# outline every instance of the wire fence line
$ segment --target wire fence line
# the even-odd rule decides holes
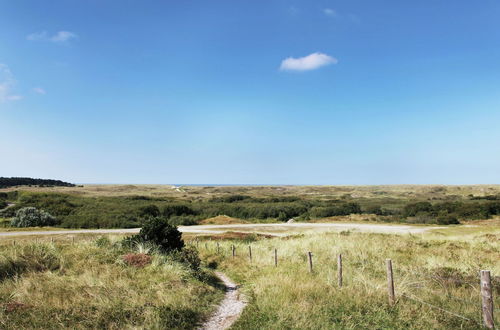
[[[348,259],[343,259],[345,264],[349,266],[341,276],[345,276],[346,270],[354,275],[351,278],[360,283],[368,286],[379,292],[384,286],[384,284],[376,285],[372,284],[363,271],[367,267],[368,263],[362,261],[369,258],[363,258],[363,260],[358,260],[354,262]],[[400,288],[399,296],[424,305],[432,309],[442,312],[465,321],[471,322],[477,325],[481,326],[482,323],[474,318],[463,315],[457,312],[446,309],[424,300],[415,295],[408,292],[409,290]],[[411,275],[414,276],[419,276],[427,280],[432,281],[441,286],[446,292],[445,297],[460,302],[464,308],[478,305],[477,298],[469,300],[457,297],[450,294],[439,280],[439,279],[426,273],[409,271],[403,272],[399,270],[398,272],[402,277]],[[247,249],[251,252],[253,248],[253,254],[251,259],[246,258],[255,265],[254,259],[261,254],[269,254],[269,265],[266,261],[266,266],[277,266],[278,264],[276,255],[277,251],[274,247],[269,247],[258,249],[254,247]],[[315,256],[315,254],[308,252],[288,254],[279,258],[281,264],[285,261],[294,262],[297,256],[300,256],[300,261],[307,263],[308,259],[307,255],[309,254],[310,273],[313,271],[311,256]],[[422,290],[427,294],[438,296],[442,295],[441,291],[428,290],[424,281],[409,282],[414,283],[423,284],[419,287],[409,287],[412,288]],[[233,257],[243,257],[244,252],[237,254],[233,252],[237,249],[234,244],[229,247],[229,254],[234,253]],[[226,256],[225,249],[218,245],[216,253],[225,257]],[[471,282],[463,283],[469,285],[472,289],[477,290],[477,286]],[[238,247],[245,246],[252,246],[247,244],[238,244]],[[211,250],[206,244],[205,246],[206,250]],[[361,265],[361,271],[355,269]],[[335,258],[329,257],[328,260],[335,260]],[[338,281],[342,284],[342,279]]]

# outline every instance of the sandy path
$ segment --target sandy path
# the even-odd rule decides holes
[[[273,234],[279,236],[286,235],[287,232],[310,230],[357,230],[367,232],[402,234],[411,233],[415,234],[424,232],[433,229],[445,228],[443,227],[423,227],[404,225],[364,224],[366,223],[272,223],[268,224],[241,224],[219,225],[208,225],[180,226],[179,230],[184,233],[201,234],[220,234],[229,231],[254,232],[258,233]],[[4,237],[21,236],[41,235],[82,234],[117,234],[138,233],[141,228],[133,228],[129,229],[90,229],[68,230],[34,231],[4,232],[0,232],[0,238]]]
[[[237,285],[233,282],[224,274],[220,272],[216,272],[217,277],[223,282],[226,288],[226,293],[224,298],[217,310],[210,318],[200,329],[205,330],[217,330],[229,328],[238,318],[241,314],[247,303],[242,298],[239,292]]]

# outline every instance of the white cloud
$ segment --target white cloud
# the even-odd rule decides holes
[[[50,41],[55,42],[65,42],[71,39],[77,38],[77,35],[71,32],[67,31],[60,31],[50,38]]]
[[[325,8],[323,11],[324,14],[331,17],[337,17],[338,15],[336,11],[330,8]]]
[[[2,103],[10,101],[14,101],[22,99],[22,96],[18,95],[13,92],[13,89],[16,84],[16,82],[12,74],[7,65],[0,63],[0,103]]]
[[[76,38],[78,37],[75,33],[67,31],[59,31],[53,35],[51,37],[46,31],[43,31],[39,32],[33,33],[27,36],[26,39],[32,41],[48,41],[56,43],[63,43]]]
[[[39,32],[33,33],[27,36],[26,39],[32,41],[47,40],[48,38],[47,33],[46,31],[43,31]]]
[[[45,89],[44,89],[40,87],[35,87],[34,89],[33,87],[33,91],[38,94],[45,95],[46,93]]]
[[[337,59],[328,55],[321,53],[317,52],[306,56],[298,58],[291,57],[287,58],[281,62],[280,70],[287,71],[305,71],[317,69],[330,64],[334,64],[339,63]]]

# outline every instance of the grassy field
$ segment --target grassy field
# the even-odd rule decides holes
[[[0,329],[65,328],[79,329],[96,328],[116,329],[133,328],[176,329],[192,329],[202,320],[206,318],[223,295],[223,291],[209,273],[195,271],[167,256],[151,253],[150,264],[136,266],[126,263],[123,256],[130,253],[147,252],[146,246],[133,251],[113,243],[121,238],[117,236],[110,239],[104,238],[97,239],[81,238],[75,242],[58,237],[56,243],[52,243],[46,238],[36,243],[31,239],[17,240],[15,247],[6,240],[0,247]]]
[[[216,264],[236,280],[241,282],[250,302],[234,329],[364,329],[368,328],[387,329],[479,329],[481,324],[478,270],[490,269],[494,277],[495,307],[500,305],[500,232],[498,228],[492,233],[484,233],[475,229],[467,233],[466,240],[459,232],[446,234],[439,232],[415,236],[409,235],[397,236],[393,235],[354,233],[348,232],[301,235],[292,237],[250,241],[235,238],[219,240],[221,252],[217,253],[214,241],[208,241],[208,250],[203,243],[199,244],[205,258]],[[386,257],[393,261],[397,302],[395,306],[388,304],[385,262]],[[336,258],[339,253],[343,254],[344,286],[340,289],[337,284],[337,273]],[[309,273],[306,254],[310,250],[313,255],[313,274]],[[278,251],[278,267],[274,267],[274,249]],[[231,258],[230,247],[236,245],[236,258]],[[253,261],[249,261],[248,244],[252,245]],[[436,307],[455,313],[463,318],[444,312]],[[494,318],[500,319],[498,306]],[[421,301],[436,306],[431,307]]]

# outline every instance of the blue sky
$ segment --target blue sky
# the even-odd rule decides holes
[[[246,1],[60,0],[0,0],[0,176],[22,176],[54,178],[83,183],[199,183],[240,184],[373,184],[430,183],[455,184],[500,183],[500,1],[431,0],[415,1],[298,1],[286,0]]]

